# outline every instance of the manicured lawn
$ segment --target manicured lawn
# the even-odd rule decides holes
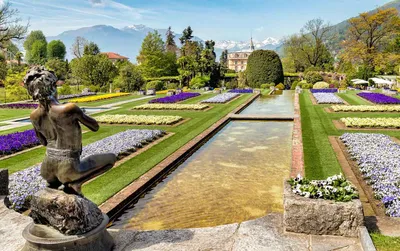
[[[392,237],[386,236],[379,234],[375,233],[371,233],[370,235],[377,250],[380,251],[396,251],[400,250],[400,237]]]
[[[399,117],[398,113],[385,114],[381,113],[328,113],[324,111],[324,107],[328,107],[331,105],[313,105],[310,99],[308,91],[300,94],[301,114],[304,152],[305,170],[306,176],[311,179],[324,179],[330,176],[341,172],[341,168],[337,160],[334,152],[329,141],[328,136],[339,136],[346,132],[345,130],[337,130],[333,125],[332,120],[337,120],[344,117]],[[400,138],[400,130],[395,131],[359,131],[365,133],[369,132],[376,133],[381,133]],[[347,96],[350,100],[357,100],[358,97],[353,93],[348,93]],[[348,131],[351,132],[358,132],[356,131]]]
[[[28,117],[32,111],[32,109],[0,109],[0,121],[4,121],[9,120],[21,118]]]
[[[372,104],[368,102],[355,94],[359,92],[353,91],[348,91],[345,93],[336,94],[351,105],[370,105]]]

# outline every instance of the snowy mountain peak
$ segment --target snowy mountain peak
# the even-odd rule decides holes
[[[225,40],[217,41],[215,45],[215,49],[216,48],[224,50],[231,50],[229,51],[238,50],[249,49],[250,47],[250,39],[247,41],[241,41]],[[278,41],[280,40],[270,37],[262,41],[253,40],[253,43],[256,49],[273,49],[282,42]]]
[[[131,25],[124,28],[125,29],[129,29],[133,30],[140,31],[144,30],[149,29],[148,27],[142,24],[138,24],[136,25]]]

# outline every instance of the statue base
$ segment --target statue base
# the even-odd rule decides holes
[[[89,232],[81,235],[65,235],[51,227],[44,225],[32,223],[25,228],[22,234],[26,242],[25,246],[23,247],[22,251],[73,251],[111,251],[114,246],[114,242],[111,236],[106,229],[109,220],[108,216],[104,214],[102,223],[97,227]]]

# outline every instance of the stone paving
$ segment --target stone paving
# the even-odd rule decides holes
[[[271,250],[276,251],[284,250],[303,251],[335,250],[340,251],[359,251],[363,250],[358,239],[335,236],[320,236],[289,233],[284,233],[282,227],[282,215],[275,213],[261,218],[241,223],[232,224],[208,228],[154,231],[143,231],[111,230],[109,231],[114,238],[117,244],[114,250],[119,251],[139,250],[164,251],[172,250],[177,251],[195,250],[242,251],[246,250],[259,251]]]

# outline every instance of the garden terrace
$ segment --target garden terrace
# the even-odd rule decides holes
[[[312,93],[312,94],[315,99],[317,104],[342,104],[344,103],[342,99],[337,96],[333,93],[324,93],[318,92],[316,93]]]

